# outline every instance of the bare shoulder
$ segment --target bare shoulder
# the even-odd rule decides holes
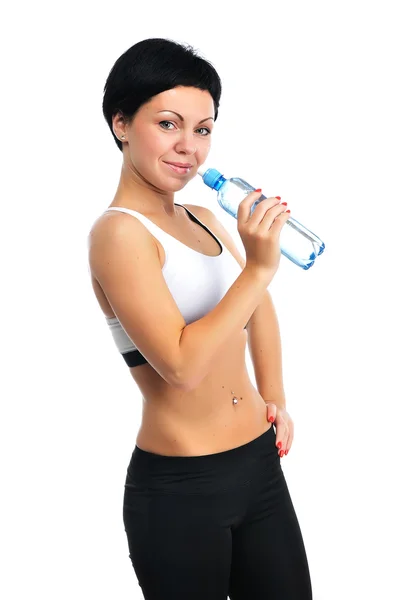
[[[119,211],[108,211],[100,214],[93,222],[87,237],[88,247],[90,251],[92,244],[100,243],[112,236],[118,236],[123,235],[128,236],[131,241],[138,239],[135,233],[139,232],[139,238],[148,244],[153,244],[153,237],[140,220],[126,213]]]
[[[182,204],[186,207],[210,229],[223,243],[230,253],[234,256],[241,268],[245,268],[245,260],[241,254],[232,236],[216,216],[213,211],[203,206],[188,204]]]

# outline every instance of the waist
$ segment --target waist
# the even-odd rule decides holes
[[[222,492],[226,490],[252,485],[254,480],[268,481],[271,476],[278,472],[280,459],[275,449],[275,431],[272,425],[268,425],[264,432],[245,443],[225,451],[199,456],[174,456],[162,455],[145,451],[135,445],[128,467],[125,487],[126,491],[139,492],[139,497],[146,496],[150,493],[173,494],[203,494]]]
[[[267,410],[264,400],[250,382],[246,387],[238,385],[236,390],[224,390],[213,395],[192,395],[182,394],[179,400],[168,402],[144,401],[141,426],[136,441],[136,446],[143,450],[157,454],[171,456],[194,456],[207,455],[229,450],[249,442],[268,429]],[[233,398],[237,398],[237,403],[233,403]]]

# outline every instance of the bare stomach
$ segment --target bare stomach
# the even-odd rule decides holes
[[[217,357],[210,372],[196,389],[187,391],[171,387],[148,365],[133,367],[131,373],[143,394],[142,421],[136,440],[136,445],[143,450],[157,454],[172,456],[198,456],[225,451],[247,443],[264,433],[271,426],[267,419],[267,410],[264,400],[250,381],[245,362],[245,348],[248,334],[244,330],[232,340]],[[237,403],[232,402],[235,396]]]

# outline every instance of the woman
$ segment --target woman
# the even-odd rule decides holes
[[[293,428],[283,397],[278,324],[267,289],[277,269],[280,256],[278,232],[289,216],[279,197],[266,199],[250,214],[251,204],[261,196],[259,190],[246,197],[238,209],[238,229],[247,253],[244,261],[234,242],[212,211],[200,206],[175,204],[174,197],[195,175],[208,156],[221,93],[221,81],[213,66],[191,49],[166,39],[147,39],[131,47],[113,65],[104,88],[103,113],[124,159],[119,184],[111,206],[95,221],[89,235],[89,259],[93,288],[118,348],[143,396],[142,421],[127,471],[124,495],[123,515],[132,565],[146,599],[241,600],[308,600],[312,597],[308,566],[301,533],[280,464],[281,457],[292,446]],[[269,398],[264,398],[251,383],[245,364],[245,347],[248,339],[260,389],[268,389]],[[270,345],[276,348],[277,360],[264,363],[269,350]],[[263,334],[266,328],[273,335],[266,349]]]

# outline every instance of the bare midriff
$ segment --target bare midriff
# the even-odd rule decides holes
[[[248,332],[244,331],[233,337],[230,343],[226,344],[214,361],[214,366],[196,389],[189,391],[185,391],[172,387],[147,364],[130,368],[133,377],[142,393],[142,420],[135,444],[143,450],[157,454],[179,456],[197,456],[220,452],[245,444],[265,432],[271,426],[267,420],[267,412],[264,400],[252,384],[245,363],[245,352]],[[238,403],[232,402],[235,397]]]
[[[265,402],[250,380],[245,361],[245,354],[248,335],[245,329],[234,335],[230,341],[223,345],[215,357],[209,372],[197,387],[189,391],[174,387],[167,383],[149,363],[128,368],[142,395],[142,418],[135,444],[143,450],[157,454],[171,456],[200,456],[224,451],[243,445],[263,434],[270,426]],[[189,219],[182,207],[179,221],[158,221],[159,225],[189,247],[210,256],[217,256],[222,251],[217,242],[209,233]],[[115,316],[99,282],[92,276],[92,283],[95,294],[104,314],[109,317]],[[161,244],[153,237],[157,246],[161,265],[165,263],[165,253]],[[213,231],[212,224],[204,218],[203,222]],[[196,214],[196,207],[190,204],[192,212]]]

